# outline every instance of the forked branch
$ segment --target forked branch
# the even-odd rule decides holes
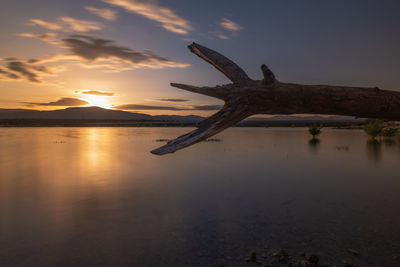
[[[400,120],[400,92],[371,88],[352,87],[321,85],[308,85],[284,83],[277,81],[272,71],[264,63],[261,67],[264,79],[260,81],[252,80],[240,67],[230,60],[217,52],[198,44],[194,43],[189,46],[189,50],[212,65],[224,74],[234,84],[212,87],[199,87],[183,84],[171,83],[172,86],[185,90],[218,98],[225,101],[224,107],[218,112],[199,123],[197,129],[169,142],[165,145],[152,151],[153,154],[161,155],[171,153],[206,139],[252,115],[259,114],[321,114],[380,118],[390,120]]]

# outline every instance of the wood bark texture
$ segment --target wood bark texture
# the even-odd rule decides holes
[[[379,89],[378,87],[372,88],[338,86],[326,85],[307,85],[281,82],[276,79],[273,73],[266,65],[262,64],[261,69],[264,76],[263,80],[253,80],[237,65],[232,61],[219,53],[201,45],[194,43],[188,46],[190,51],[212,65],[226,76],[233,83],[214,87],[201,87],[171,82],[171,86],[192,92],[218,98],[226,102],[221,110],[198,124],[196,129],[169,142],[165,145],[152,151],[153,154],[160,155],[171,153],[204,140],[214,135],[252,115],[259,114],[318,114],[351,116],[363,118],[379,118],[389,120],[400,120],[400,92]]]

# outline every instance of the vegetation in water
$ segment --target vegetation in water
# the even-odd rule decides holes
[[[314,138],[321,133],[321,128],[323,127],[321,127],[317,124],[316,123],[311,125],[310,125],[308,130],[309,132],[313,137]]]
[[[398,128],[394,127],[387,126],[382,129],[382,135],[385,137],[393,137],[397,134],[398,130]]]
[[[364,127],[365,132],[373,138],[371,139],[374,139],[379,135],[381,134],[384,127],[383,125],[384,121],[381,119],[369,119],[367,120],[366,121]]]

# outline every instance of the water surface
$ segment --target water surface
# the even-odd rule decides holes
[[[219,266],[247,266],[245,260],[251,250],[257,252],[261,262],[268,263],[271,252],[284,247],[295,259],[303,252],[316,252],[322,263],[341,264],[345,259],[361,266],[397,266],[400,252],[400,139],[370,142],[363,131],[324,129],[318,141],[311,142],[306,128],[232,128],[217,136],[222,142],[205,142],[166,156],[153,156],[149,151],[163,144],[153,141],[162,138],[173,138],[189,130],[188,128],[0,128],[0,266],[116,266]],[[360,256],[351,255],[347,249],[358,250]]]

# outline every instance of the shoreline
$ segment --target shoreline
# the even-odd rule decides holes
[[[0,127],[196,127],[198,123],[194,122],[161,121],[131,120],[102,120],[84,119],[80,120],[70,119],[0,119]],[[363,124],[346,121],[317,121],[313,120],[289,121],[254,121],[251,120],[247,121],[242,121],[233,127],[259,127],[263,128],[268,127],[307,127],[315,122],[323,127],[333,127],[339,129],[360,129]]]

